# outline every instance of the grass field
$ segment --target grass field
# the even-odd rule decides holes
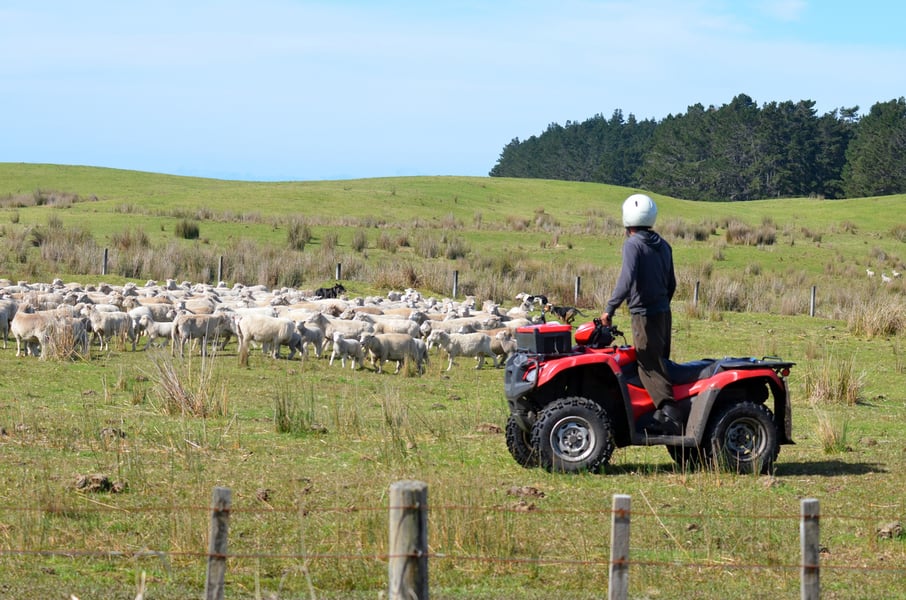
[[[234,343],[211,359],[171,359],[168,351],[92,350],[90,361],[16,359],[14,346],[0,352],[0,598],[134,598],[144,573],[147,599],[200,597],[204,586],[210,499],[215,485],[233,490],[227,586],[228,598],[377,598],[386,587],[388,489],[395,480],[416,479],[429,483],[432,598],[601,598],[607,589],[611,496],[629,493],[633,503],[630,590],[631,598],[791,598],[799,591],[799,501],[810,497],[821,501],[822,598],[905,598],[906,537],[902,534],[906,410],[902,282],[881,283],[880,275],[902,270],[901,196],[834,202],[802,199],[712,205],[659,197],[660,227],[674,247],[681,284],[675,306],[674,358],[778,355],[798,362],[790,377],[796,445],[783,447],[773,477],[678,471],[662,447],[618,449],[605,475],[564,476],[520,468],[508,454],[502,432],[507,413],[500,370],[476,370],[463,358],[449,374],[437,354],[424,375],[344,371],[324,360],[272,360],[255,353],[248,367],[240,367]],[[143,271],[140,276],[57,270],[46,245],[34,245],[34,231],[83,230],[82,248],[126,253],[113,243],[129,230],[147,233],[147,254],[170,257],[228,257],[242,247],[269,264],[241,268],[273,277],[298,266],[304,289],[330,283],[338,261],[351,295],[382,294],[415,279],[425,294],[448,295],[451,271],[458,270],[465,290],[512,306],[516,292],[555,292],[558,303],[570,303],[575,275],[582,276],[581,306],[590,315],[599,311],[619,267],[619,205],[629,191],[609,186],[545,181],[468,178],[414,178],[267,184],[207,180],[79,167],[0,164],[0,279],[121,283],[169,278],[197,280],[201,271]],[[169,370],[211,409],[204,418],[171,411],[160,374]],[[313,236],[300,252],[286,248],[291,218],[303,219]],[[199,223],[201,240],[176,239],[173,227],[187,217]],[[433,255],[418,244],[446,244],[461,239],[462,256]],[[774,234],[774,243],[741,243],[730,232]],[[96,473],[123,487],[94,491],[83,477]],[[854,388],[854,398],[815,395],[817,386]],[[818,289],[816,317],[807,316],[811,285]],[[352,249],[355,232],[366,232],[365,249]],[[699,306],[691,305],[695,281],[703,284]],[[378,243],[382,235],[410,244]]]

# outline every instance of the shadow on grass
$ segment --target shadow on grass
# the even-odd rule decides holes
[[[800,462],[783,462],[779,459],[775,464],[774,476],[778,477],[793,476],[822,476],[863,475],[871,473],[887,473],[888,469],[878,463],[866,463],[862,462],[850,463],[838,460],[831,460]],[[608,465],[603,472],[610,475],[624,475],[644,473],[654,475],[665,473],[676,473],[679,468],[676,464],[670,462],[662,463],[629,463],[625,462],[617,465]]]
[[[776,469],[775,476],[801,476],[806,475],[815,476],[862,475],[872,473],[888,473],[887,469],[877,463],[866,463],[862,462],[850,463],[838,460],[826,460],[822,461],[796,462],[775,462]]]

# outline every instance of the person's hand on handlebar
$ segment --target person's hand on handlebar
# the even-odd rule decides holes
[[[612,321],[610,313],[604,312],[601,315],[600,319],[603,325],[608,327],[612,325]]]

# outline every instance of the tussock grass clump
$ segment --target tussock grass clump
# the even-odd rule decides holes
[[[367,248],[367,236],[363,229],[358,229],[354,232],[350,248],[351,247],[355,252],[361,252]]]
[[[79,202],[92,201],[96,201],[97,197],[82,198],[77,194],[67,192],[38,189],[31,193],[19,194],[9,194],[4,198],[0,198],[0,208],[20,208],[38,206],[66,207]]]
[[[848,427],[845,420],[839,423],[835,423],[825,411],[817,411],[817,420],[816,431],[817,435],[825,454],[837,454],[847,451],[848,447],[847,439]]]
[[[152,393],[160,403],[155,407],[166,415],[192,416],[206,418],[228,416],[227,390],[226,383],[220,381],[215,371],[215,362],[213,357],[203,357],[198,367],[190,360],[177,364],[168,354],[158,353],[149,356],[153,371],[148,377],[152,387]]]
[[[55,323],[51,329],[47,338],[42,346],[42,357],[46,359],[63,360],[85,360],[89,359],[88,334],[85,323],[79,319],[69,318],[64,318]]]
[[[290,220],[287,232],[287,243],[290,249],[300,251],[304,250],[305,246],[311,241],[312,235],[310,228],[304,220],[296,218]]]
[[[438,258],[443,253],[443,240],[434,235],[423,233],[416,237],[413,247],[417,256],[426,259],[431,259]]]
[[[848,330],[854,335],[870,338],[896,335],[906,328],[906,308],[900,298],[895,296],[883,296],[879,294],[872,302],[861,301],[855,304],[847,320]]]
[[[324,430],[324,426],[316,420],[314,397],[312,393],[305,397],[293,393],[289,386],[285,386],[276,392],[274,399],[274,427],[276,432],[295,435]]]
[[[674,218],[667,221],[662,225],[660,229],[663,235],[669,239],[680,239],[701,242],[707,241],[711,235],[716,234],[716,226],[712,223],[705,223],[691,224],[682,219],[678,219]]]
[[[823,360],[810,362],[805,368],[804,383],[806,396],[810,402],[817,405],[828,404],[842,404],[850,406],[855,405],[859,400],[862,392],[864,375],[856,372],[854,357],[838,358],[834,356],[827,356]]]
[[[333,231],[325,233],[321,239],[321,248],[322,252],[330,252],[335,251],[339,244],[339,237],[337,233]]]
[[[457,237],[445,238],[445,244],[444,255],[446,259],[453,260],[463,258],[468,254],[469,248],[465,241],[461,238]]]
[[[736,245],[757,246],[773,245],[776,241],[777,232],[774,223],[767,217],[762,223],[760,227],[753,227],[737,219],[729,219],[726,224],[725,239],[728,243]]]
[[[906,224],[897,224],[892,228],[890,232],[893,238],[901,242],[906,242]]]
[[[176,225],[174,231],[175,236],[178,238],[190,240],[199,238],[200,234],[200,228],[197,222],[191,221],[187,219],[181,219]]]
[[[135,230],[127,229],[123,232],[115,233],[111,236],[111,245],[121,251],[126,251],[138,249],[145,249],[150,247],[150,238],[140,227]]]

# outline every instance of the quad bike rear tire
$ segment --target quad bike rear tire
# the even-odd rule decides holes
[[[514,417],[510,416],[507,420],[505,430],[505,435],[507,448],[512,456],[518,464],[526,468],[533,468],[539,466],[538,454],[533,447],[531,443],[531,433],[523,430],[518,424]]]
[[[704,441],[706,452],[712,462],[724,470],[741,474],[769,474],[779,453],[778,431],[771,410],[763,404],[746,401],[716,408],[705,433]]]
[[[532,430],[531,442],[541,466],[550,472],[573,473],[588,472],[597,473],[608,463],[614,449],[611,424],[605,409],[593,401],[582,397],[569,397],[552,402],[540,412]]]

